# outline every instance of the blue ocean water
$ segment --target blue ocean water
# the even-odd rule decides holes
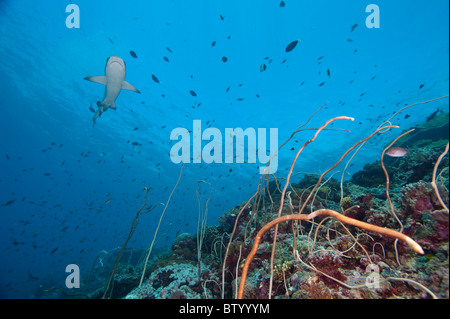
[[[380,28],[368,28],[366,6],[373,2],[362,1],[286,0],[283,8],[279,0],[109,1],[54,1],[2,0],[0,4],[0,113],[1,146],[0,205],[0,298],[33,298],[40,287],[63,286],[68,264],[78,264],[82,272],[90,267],[101,250],[109,251],[122,245],[127,236],[136,213],[143,203],[146,187],[150,187],[146,207],[166,202],[179,176],[181,165],[171,162],[171,131],[178,127],[193,131],[193,120],[201,120],[202,130],[210,126],[225,134],[225,128],[277,128],[279,146],[322,105],[327,105],[311,119],[307,127],[318,127],[333,116],[352,116],[356,120],[335,122],[333,127],[351,131],[325,131],[304,150],[295,167],[295,172],[321,173],[333,164],[349,146],[369,134],[402,106],[448,95],[448,1],[376,0],[380,13]],[[209,205],[208,224],[215,224],[221,215],[250,197],[256,190],[261,163],[238,163],[189,163],[184,166],[183,175],[162,222],[157,248],[169,247],[178,234],[197,232],[198,207],[196,192],[197,180],[204,180],[216,186]],[[104,87],[84,80],[85,76],[104,75],[106,58],[119,55],[127,64],[126,80],[138,88],[141,94],[122,90],[116,102],[117,109],[105,112],[93,128],[90,107],[103,97]],[[421,106],[411,107],[408,113],[392,120],[402,129],[381,135],[370,141],[353,161],[349,174],[378,159],[385,145],[407,128],[421,123],[437,109],[448,111],[448,98]],[[143,215],[128,247],[147,248],[152,240],[163,206]],[[279,151],[277,176],[286,176],[296,152],[315,132],[306,130]],[[68,28],[66,8],[71,2],[79,6],[80,28]],[[204,200],[211,189],[202,183],[200,190]],[[297,46],[288,53],[285,47],[298,39]]]

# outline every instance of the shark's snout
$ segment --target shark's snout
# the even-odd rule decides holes
[[[122,58],[114,56],[111,56],[108,60],[107,66],[108,65],[119,64],[121,67],[125,69],[125,63]]]

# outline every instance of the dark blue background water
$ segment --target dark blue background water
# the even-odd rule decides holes
[[[0,165],[0,297],[31,297],[41,284],[45,287],[64,285],[66,264],[79,264],[83,276],[101,250],[110,250],[123,244],[137,210],[142,205],[145,185],[151,187],[147,206],[166,201],[178,177],[180,166],[170,162],[170,132],[177,127],[192,129],[192,119],[202,120],[203,130],[207,121],[223,132],[225,128],[279,128],[279,145],[322,104],[329,103],[311,122],[309,127],[318,127],[334,115],[354,116],[356,121],[336,123],[334,127],[346,128],[352,132],[324,132],[303,152],[294,172],[322,172],[335,162],[351,144],[368,135],[385,119],[402,106],[448,94],[448,1],[375,1],[381,11],[381,28],[372,30],[365,26],[367,1],[315,1],[286,0],[283,9],[279,0],[171,1],[74,1],[81,9],[81,29],[67,29],[65,8],[71,1],[4,1],[0,1]],[[183,177],[163,220],[157,247],[169,247],[178,232],[196,233],[198,208],[194,187],[201,178],[217,186],[210,202],[208,224],[217,224],[217,217],[253,195],[259,177],[257,164],[190,164],[185,166]],[[103,74],[106,57],[119,55],[127,62],[127,80],[138,88],[142,95],[123,90],[117,101],[117,111],[107,111],[92,128],[92,114],[88,108],[103,96],[103,86],[82,80],[86,76]],[[128,247],[149,247],[163,206],[143,216]],[[376,137],[354,160],[350,173],[379,158],[382,147],[402,130]],[[404,129],[419,123],[438,108],[448,111],[448,99],[411,108],[407,120],[403,115],[393,120]],[[296,151],[314,133],[310,131],[301,134],[280,152],[277,176],[285,176]],[[295,40],[301,40],[293,51],[285,53],[286,45]],[[266,72],[259,72],[262,63],[267,65]],[[137,59],[130,56],[130,49],[137,53]],[[153,82],[151,74],[158,77],[160,83]],[[210,191],[203,183],[201,191]]]

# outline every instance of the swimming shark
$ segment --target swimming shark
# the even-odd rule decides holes
[[[129,90],[140,94],[141,92],[125,80],[126,72],[126,66],[124,60],[121,58],[116,56],[112,56],[107,59],[107,62],[105,68],[105,76],[90,76],[83,78],[86,80],[97,83],[102,84],[106,86],[103,101],[98,101],[97,106],[98,108],[93,117],[94,126],[96,121],[101,115],[104,112],[109,108],[116,110],[115,100],[116,100],[121,90]]]

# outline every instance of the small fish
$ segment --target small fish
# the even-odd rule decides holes
[[[299,41],[300,40],[296,40],[294,41],[289,44],[288,45],[285,50],[286,52],[290,52],[295,49],[295,48],[297,45]]]
[[[197,97],[197,95],[195,91],[191,90],[190,89],[190,94],[195,97]]]
[[[351,28],[351,32],[353,32],[358,26],[358,24],[354,24]]]
[[[429,114],[431,115],[427,117],[426,122],[430,121],[431,120],[436,116],[439,111],[439,108],[431,114]]]
[[[286,5],[284,1],[283,0],[281,1],[279,6],[281,7],[285,7],[285,5]]]
[[[331,74],[329,69],[327,69],[327,74],[330,79]]]
[[[173,53],[171,49],[168,47],[166,47],[167,51],[170,51],[168,52]]]
[[[224,20],[224,17],[221,13],[220,15],[220,19],[223,20]]]
[[[387,149],[386,155],[390,156],[391,157],[403,157],[407,155],[408,153],[409,152],[405,149],[401,147],[391,147],[388,151]]]
[[[222,60],[225,64],[228,60],[229,59],[225,56],[224,57],[223,55]]]
[[[1,205],[1,206],[5,207],[10,205],[15,202],[15,200],[11,200],[7,202]]]
[[[137,54],[133,51],[131,49],[130,54],[133,58],[137,58]]]
[[[93,105],[90,105],[89,110],[93,113],[95,113],[95,109],[91,106]]]
[[[170,62],[168,58],[165,56],[163,57],[164,61],[165,61],[169,63]]]
[[[216,45],[216,41],[213,41],[211,44],[212,48],[213,47]]]
[[[425,84],[421,84],[419,87],[419,89],[422,89],[423,88]]]
[[[267,67],[266,64],[261,64],[260,68],[260,72],[264,72],[265,71]]]
[[[135,146],[137,146],[142,145],[140,143],[136,142],[132,142],[131,144]]]
[[[159,83],[160,83],[159,79],[154,75],[152,73],[152,78],[154,82]]]
[[[318,86],[320,87],[324,85],[326,83],[324,82],[320,83]]]
[[[111,201],[111,199],[108,199],[105,203],[106,205],[110,203]]]

